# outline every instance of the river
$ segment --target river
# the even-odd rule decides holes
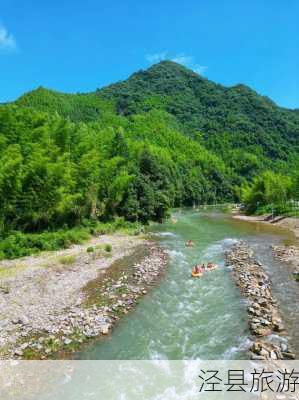
[[[225,265],[225,253],[239,238],[247,240],[254,249],[258,258],[264,265],[273,282],[273,291],[280,305],[290,337],[290,342],[298,353],[299,347],[299,317],[296,302],[298,298],[298,284],[292,278],[292,272],[289,267],[274,259],[270,246],[294,240],[292,234],[287,231],[263,224],[236,220],[225,214],[215,212],[211,213],[189,210],[182,210],[174,213],[173,217],[177,219],[177,224],[168,222],[151,226],[151,235],[169,252],[170,260],[167,271],[158,286],[142,299],[134,311],[123,318],[115,328],[111,336],[98,340],[76,355],[76,359],[121,359],[125,360],[144,359],[170,359],[174,360],[189,359],[246,359],[250,333],[248,327],[246,305],[232,279],[229,270]],[[216,262],[220,268],[198,279],[192,279],[189,272],[195,263],[208,261]],[[196,243],[193,248],[185,247],[185,241],[191,239]]]

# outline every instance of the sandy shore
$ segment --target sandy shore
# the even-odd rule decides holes
[[[267,216],[254,216],[238,215],[234,215],[233,218],[251,222],[256,222],[263,223],[284,228],[289,230],[293,232],[295,236],[299,239],[299,218],[289,217],[275,217],[273,220],[271,217]]]
[[[73,351],[81,344],[90,338],[108,334],[114,323],[119,318],[120,310],[125,314],[135,303],[137,298],[146,293],[146,285],[151,283],[166,263],[166,256],[156,244],[139,237],[115,234],[96,237],[86,244],[73,246],[68,249],[0,263],[0,358],[43,358],[54,357],[60,350]],[[134,254],[137,250],[140,262],[136,264],[132,261],[128,272],[124,273],[122,268],[117,268],[113,276],[105,276],[119,260]],[[92,291],[99,289],[91,296]]]

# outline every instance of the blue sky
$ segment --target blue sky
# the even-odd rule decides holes
[[[65,0],[1,0],[0,17],[0,101],[13,100],[23,93],[40,85],[65,92],[90,91],[116,81],[124,79],[137,70],[147,68],[150,64],[163,58],[173,59],[185,64],[203,74],[208,78],[224,85],[233,85],[237,83],[245,83],[264,95],[269,96],[281,106],[299,109],[299,0],[158,0],[112,0],[108,1],[96,0],[75,1]]]

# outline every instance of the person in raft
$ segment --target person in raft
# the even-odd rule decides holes
[[[193,269],[193,273],[195,274],[199,274],[200,272],[199,266],[197,265],[195,265]]]
[[[202,266],[196,265],[195,266],[193,270],[194,273],[197,274],[204,273],[205,271],[205,265],[203,264]]]
[[[193,247],[194,246],[194,242],[192,240],[188,240],[186,243],[186,246],[189,247]]]

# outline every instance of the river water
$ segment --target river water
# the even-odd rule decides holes
[[[225,267],[225,253],[239,238],[247,240],[254,249],[257,257],[264,265],[273,282],[273,291],[281,307],[293,347],[299,351],[299,316],[297,303],[298,297],[298,284],[292,278],[292,269],[286,265],[274,260],[270,246],[292,241],[294,236],[281,229],[263,224],[253,223],[236,220],[225,214],[185,210],[174,213],[173,217],[177,219],[177,224],[169,222],[151,227],[152,236],[169,252],[170,260],[167,271],[160,284],[141,300],[136,309],[122,319],[115,328],[111,336],[98,340],[78,354],[75,358],[84,359],[170,359],[174,360],[189,359],[246,359],[250,334],[248,328],[246,305],[234,283],[231,278],[229,268]],[[193,264],[208,261],[216,262],[221,268],[198,279],[191,279],[190,274]],[[191,238],[195,243],[194,248],[186,248],[185,241]]]

